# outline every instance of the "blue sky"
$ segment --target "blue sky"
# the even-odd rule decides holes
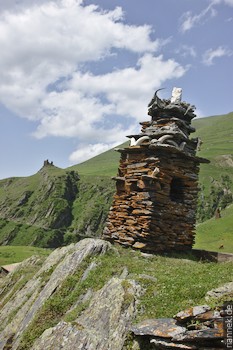
[[[183,100],[196,106],[197,117],[203,117],[228,113],[232,111],[233,89],[233,49],[232,45],[233,19],[233,0],[119,0],[53,0],[0,0],[0,132],[1,160],[0,178],[31,175],[39,170],[46,158],[59,167],[64,168],[81,162],[125,141],[125,136],[139,131],[139,121],[148,120],[147,105],[155,90],[162,87],[167,88],[159,95],[164,98],[170,98],[172,87],[183,87]]]

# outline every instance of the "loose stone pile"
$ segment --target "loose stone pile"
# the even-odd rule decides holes
[[[185,102],[181,102],[181,90],[174,87],[172,97],[168,100],[158,98],[157,91],[148,106],[148,113],[151,117],[151,121],[141,122],[142,128],[141,133],[137,135],[130,135],[130,145],[123,149],[117,149],[121,154],[118,176],[114,178],[116,182],[116,192],[103,235],[104,239],[117,242],[124,245],[148,251],[155,251],[184,250],[191,249],[194,241],[194,231],[197,196],[198,192],[198,175],[200,163],[208,162],[208,160],[196,157],[196,151],[200,145],[200,139],[190,139],[189,135],[196,130],[190,125],[191,121],[195,116],[194,111],[195,107]]]
[[[224,343],[224,324],[223,319],[226,315],[225,310],[220,307],[213,310],[207,305],[202,305],[187,309],[178,313],[174,318],[162,319],[152,319],[146,320],[132,327],[132,331],[136,337],[144,339],[144,341],[151,345],[149,349],[174,349],[205,350],[209,349],[214,350],[225,348]]]

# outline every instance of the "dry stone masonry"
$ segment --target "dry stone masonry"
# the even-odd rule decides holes
[[[118,176],[114,178],[116,182],[116,191],[103,234],[104,239],[117,242],[123,245],[152,252],[175,250],[186,250],[191,249],[194,242],[194,230],[197,198],[198,192],[198,176],[200,163],[208,163],[208,160],[196,156],[196,152],[200,145],[200,140],[197,138],[189,139],[190,134],[196,130],[191,125],[191,121],[195,116],[194,111],[195,107],[181,100],[182,90],[174,87],[171,99],[159,99],[156,91],[148,107],[148,113],[152,120],[140,123],[142,127],[140,135],[129,135],[130,145],[123,149],[117,149],[121,154]]]

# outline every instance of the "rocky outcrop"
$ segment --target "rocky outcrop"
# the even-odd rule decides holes
[[[32,349],[37,350],[62,349],[67,350],[79,349],[94,350],[122,350],[124,344],[129,325],[136,313],[136,298],[141,288],[133,281],[116,278],[112,278],[101,290],[97,292],[92,300],[90,305],[79,318],[77,318],[73,324],[62,321],[56,326],[45,331],[35,344]]]
[[[104,241],[96,239],[85,239],[76,244],[56,250],[50,255],[41,269],[36,273],[34,277],[27,282],[21,289],[10,291],[8,295],[5,297],[0,316],[1,325],[5,326],[0,335],[0,349],[3,349],[10,344],[10,349],[18,349],[22,336],[44,304],[52,295],[61,286],[68,276],[70,276],[78,270],[83,261],[91,256],[104,253],[111,248],[110,244]]]
[[[132,250],[112,247],[110,243],[99,239],[84,239],[78,243],[57,249],[47,258],[32,257],[18,266],[16,270],[0,280],[0,350],[47,350],[59,349],[106,350],[197,349],[215,349],[222,348],[224,335],[224,318],[228,310],[223,301],[232,299],[232,283],[228,283],[221,288],[217,288],[207,293],[211,299],[210,304],[217,307],[210,307],[206,305],[191,307],[177,314],[173,318],[147,319],[134,325],[136,319],[142,320],[162,308],[157,297],[161,298],[161,278],[164,274],[149,274],[164,260],[147,253],[139,253]],[[217,295],[217,300],[213,299],[213,293]],[[174,282],[180,276],[175,275]],[[169,308],[169,302],[164,304]],[[226,268],[232,266],[227,263]],[[153,302],[149,298],[156,298]],[[192,266],[197,263],[192,261]],[[171,297],[170,303],[174,302]]]

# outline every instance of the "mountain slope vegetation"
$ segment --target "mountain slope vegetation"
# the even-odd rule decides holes
[[[115,184],[110,177],[116,175],[120,156],[118,152],[111,150],[80,164],[64,169],[51,165],[44,166],[34,175],[27,177],[12,178],[0,180],[0,245],[32,245],[40,247],[56,247],[80,240],[85,237],[99,237],[102,231],[115,189]],[[232,202],[233,178],[233,112],[225,115],[199,119],[192,121],[196,131],[192,137],[200,137],[203,142],[198,155],[210,159],[211,163],[202,165],[200,173],[200,194],[198,210],[198,221],[204,221],[212,217],[219,206],[222,210]],[[201,235],[204,223],[197,226],[197,233]],[[201,248],[201,242],[197,236],[197,245]],[[220,245],[219,241],[213,248],[217,250]],[[221,222],[225,221],[226,216],[222,215]],[[208,245],[208,236],[204,245]],[[126,146],[128,142],[118,147]],[[208,220],[204,227],[208,227]],[[233,232],[229,231],[230,238]]]

